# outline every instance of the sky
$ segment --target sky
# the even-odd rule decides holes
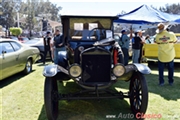
[[[122,0],[86,0],[77,0],[74,2],[75,0],[49,0],[49,1],[62,7],[62,9],[60,12],[60,14],[64,14],[69,13],[75,14],[80,12],[82,13],[86,13],[91,11],[96,12],[103,13],[107,13],[111,14],[116,15],[120,13],[121,13],[121,11],[129,12],[140,6],[144,4],[158,8],[162,6],[163,7],[165,7],[166,4],[180,3],[180,1],[178,0],[167,0],[169,1],[163,0],[137,0],[134,2],[135,0],[125,0],[122,2],[121,2]],[[145,1],[147,2],[142,2]],[[85,1],[87,2],[84,2]],[[110,1],[112,2],[109,2]],[[127,2],[124,2],[125,1]],[[157,1],[159,2],[156,2]]]

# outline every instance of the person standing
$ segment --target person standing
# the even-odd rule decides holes
[[[47,32],[46,35],[43,40],[44,46],[44,53],[43,64],[45,64],[47,53],[49,52],[50,57],[53,62],[53,60],[51,54],[51,46],[50,45],[51,41],[50,32]]]
[[[122,34],[121,38],[121,42],[122,44],[121,45],[122,51],[124,55],[124,64],[125,66],[128,65],[129,59],[129,47],[130,39],[127,35],[127,34],[126,30],[122,30],[121,32]]]
[[[138,36],[138,32],[137,31],[133,34],[135,34],[135,37],[132,38],[132,49],[133,53],[132,58],[133,63],[139,63],[140,49],[142,43],[143,45],[143,43],[142,39]]]
[[[57,28],[55,32],[54,43],[54,48],[55,46],[54,53],[55,53],[54,56],[54,63],[57,64],[58,64],[58,52],[60,51],[64,51],[65,49],[63,39],[63,35],[60,34],[60,30],[58,29]]]
[[[142,35],[143,31],[140,31],[138,32],[139,36],[143,42],[140,44],[140,50],[138,62],[141,63],[142,58],[142,54],[143,44],[144,41],[143,34]]]
[[[177,42],[177,39],[174,33],[173,32],[169,32],[165,29],[165,25],[163,23],[159,23],[157,27],[156,33],[157,31],[157,33],[155,37],[155,43],[159,44],[158,45],[158,63],[159,79],[159,85],[162,86],[164,85],[164,67],[166,63],[168,67],[168,79],[169,85],[173,85],[174,81],[173,76],[174,78],[174,60],[175,54],[174,43]]]
[[[147,44],[151,44],[150,36],[148,34],[145,39],[145,43]]]
[[[55,34],[53,34],[52,37],[51,44],[50,42],[52,56],[53,62],[54,60],[54,52],[55,48],[54,43],[54,38]]]

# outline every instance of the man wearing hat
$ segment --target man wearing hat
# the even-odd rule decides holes
[[[172,32],[168,32],[166,29],[165,25],[163,23],[159,23],[157,27],[156,33],[157,32],[155,39],[155,43],[159,44],[158,45],[158,62],[159,78],[159,85],[162,86],[164,85],[164,67],[166,63],[168,67],[168,79],[169,85],[173,85],[174,79],[173,80],[174,74],[174,59],[175,55],[174,44],[177,40],[177,39],[174,33]]]
[[[44,39],[44,57],[43,64],[45,64],[47,54],[49,51],[49,54],[51,58],[52,62],[53,60],[52,61],[51,50],[50,46],[51,40],[50,34],[49,30],[46,34],[45,38]]]
[[[139,59],[140,55],[141,44],[143,44],[143,42],[141,38],[142,37],[138,37],[140,36],[138,35],[140,31],[141,30],[135,30],[134,33],[135,36],[132,38],[132,52],[133,50],[132,61],[134,63],[139,63]]]

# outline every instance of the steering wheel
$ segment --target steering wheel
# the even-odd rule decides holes
[[[102,32],[99,30],[104,30],[105,32],[105,29],[95,28],[94,28],[89,32],[88,36],[92,41],[91,36],[94,31],[99,31],[98,35],[96,32],[95,36],[97,40],[101,40],[100,39],[102,35]]]

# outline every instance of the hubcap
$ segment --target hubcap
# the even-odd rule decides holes
[[[29,73],[31,69],[31,62],[29,60],[26,65],[26,68]]]

